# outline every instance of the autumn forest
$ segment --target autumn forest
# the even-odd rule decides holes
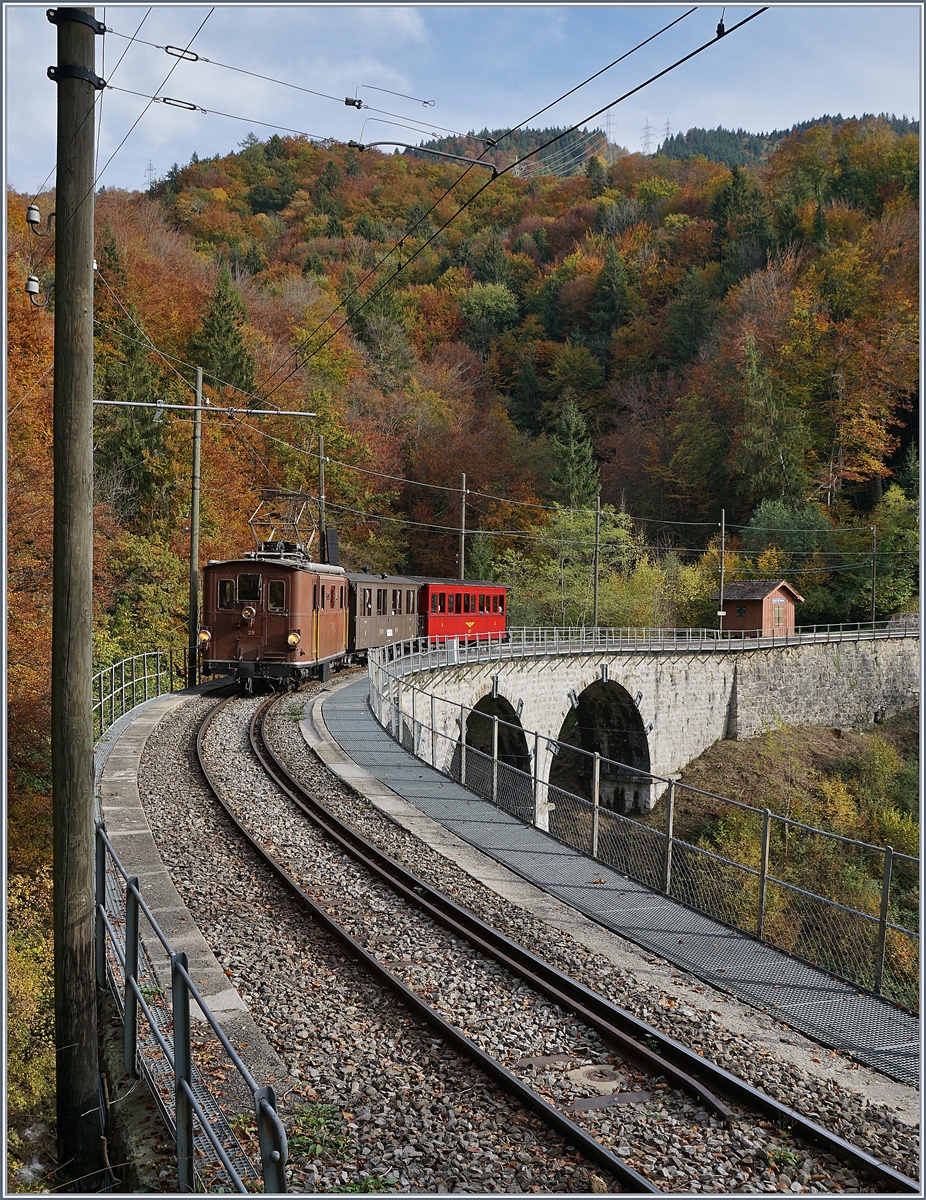
[[[237,151],[176,166],[146,193],[102,189],[96,200],[96,399],[190,404],[196,365],[215,410],[203,425],[202,561],[254,548],[247,522],[263,486],[317,493],[317,441],[324,436],[328,511],[348,567],[456,576],[461,472],[468,478],[466,574],[509,584],[514,624],[590,624],[592,617],[591,551],[597,495],[602,500],[600,625],[715,626],[721,510],[726,514],[726,578],[787,578],[803,597],[798,624],[865,620],[872,608],[872,545],[877,545],[875,608],[880,619],[918,604],[919,135],[880,118],[812,122],[730,167],[674,140],[665,153],[591,156],[574,174],[499,175],[417,155],[249,135]],[[21,910],[38,912],[50,850],[48,667],[52,533],[52,317],[22,292],[30,273],[48,290],[54,279],[53,239],[37,240],[25,225],[26,196],[8,194],[9,606],[10,833],[10,870],[22,889]],[[175,409],[97,406],[95,428],[95,658],[99,667],[146,648],[185,645],[192,423]],[[16,959],[23,988],[45,986],[42,951]],[[275,408],[316,413],[315,418],[222,411]],[[27,1103],[44,1067],[17,1082]],[[38,198],[43,216],[55,207],[50,192]]]

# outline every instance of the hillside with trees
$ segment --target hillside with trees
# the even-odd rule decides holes
[[[837,129],[853,118],[844,118],[840,113],[794,124],[791,128],[756,134],[740,129],[733,131],[720,126],[712,130],[695,127],[665,138],[657,153],[671,158],[686,159],[699,155],[732,167],[741,167],[767,159],[784,139],[792,135],[803,133],[815,125],[828,125]],[[893,115],[881,114],[880,120],[887,122],[892,131],[899,134],[919,133],[919,121]],[[863,122],[874,120],[874,114],[866,114],[859,119]]]
[[[918,600],[919,137],[885,119],[817,123],[783,137],[763,161],[731,166],[701,154],[588,158],[578,173],[496,178],[443,160],[251,134],[235,152],[176,166],[147,193],[102,189],[96,202],[96,398],[190,404],[196,364],[216,412],[203,422],[202,560],[252,549],[248,520],[265,485],[317,492],[317,435],[325,437],[328,506],[347,566],[455,576],[460,474],[467,473],[467,574],[510,584],[512,623],[590,623],[595,496],[602,500],[601,625],[714,625],[721,509],[728,523],[726,578],[787,578],[805,598],[798,623],[864,620],[871,613],[872,529],[877,533],[877,617],[914,609]],[[50,829],[48,647],[51,621],[52,308],[32,308],[22,290],[28,273],[53,283],[53,243],[36,244],[25,224],[26,197],[8,194],[8,551],[9,757],[10,1011],[15,1040],[10,1104],[25,1110],[47,1091],[53,1066],[42,990],[47,983]],[[192,422],[179,411],[98,406],[95,430],[95,656],[98,667],[152,646],[185,645]],[[316,417],[228,413],[231,407],[312,412]],[[521,152],[548,133],[521,131]],[[55,208],[52,193],[37,198],[44,215]]]

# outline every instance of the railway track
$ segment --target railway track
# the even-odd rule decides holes
[[[496,1082],[626,1190],[641,1193],[687,1189],[678,1169],[678,1149],[697,1141],[700,1129],[724,1127],[745,1164],[775,1161],[763,1150],[772,1128],[850,1167],[874,1189],[917,1194],[919,1186],[911,1179],[651,1027],[524,948],[397,863],[332,814],[289,773],[264,740],[263,724],[272,700],[260,705],[251,718],[249,738],[254,761],[335,855],[350,856],[354,885],[346,893],[319,877],[307,856],[284,847],[282,852],[218,780],[207,749],[211,725],[233,700],[229,700],[203,723],[196,744],[202,769],[231,821],[294,896],[349,954],[444,1040]],[[648,1154],[623,1146],[621,1134],[601,1119],[650,1103],[650,1127],[663,1125],[665,1137],[647,1138]],[[492,979],[484,994],[498,995],[500,976],[507,1002],[464,1024],[457,1019],[452,998],[463,988],[480,993],[479,977],[487,971]],[[422,922],[419,941],[430,953],[391,961],[389,924],[394,920]],[[503,1020],[518,1010],[525,1012],[525,1036],[513,1039]],[[550,1087],[550,1068],[562,1075],[568,1063],[584,1064]],[[659,1143],[676,1165],[670,1173],[659,1164]],[[460,969],[462,982],[447,978],[447,962]],[[738,1190],[730,1179],[722,1179],[722,1190]],[[826,1179],[823,1164],[814,1178]],[[457,962],[465,945],[467,962]],[[707,1189],[702,1172],[697,1187]]]

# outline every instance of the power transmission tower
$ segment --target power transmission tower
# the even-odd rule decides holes
[[[668,141],[671,136],[671,121],[667,119],[665,126],[665,140]]]
[[[153,165],[152,160],[149,159],[149,164],[145,171],[145,177],[150,189],[157,177]]]
[[[94,945],[95,910],[93,717],[92,712],[93,372],[94,115],[95,90],[105,85],[95,74],[95,35],[105,32],[91,8],[47,9],[47,18],[57,26],[57,66],[47,72],[57,85],[57,188],[56,192],[53,451],[54,459],[54,519],[51,717],[54,841],[54,960],[58,1170],[61,1182],[81,1180],[80,1191],[98,1191],[102,1166],[100,1137],[97,1006]]]
[[[647,121],[642,133],[641,141],[643,145],[643,153],[649,156],[652,152],[652,139],[655,131]]]

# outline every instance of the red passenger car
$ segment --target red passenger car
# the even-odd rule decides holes
[[[474,639],[481,637],[501,638],[506,633],[506,588],[497,584],[474,581],[420,579],[419,608],[419,637]]]

